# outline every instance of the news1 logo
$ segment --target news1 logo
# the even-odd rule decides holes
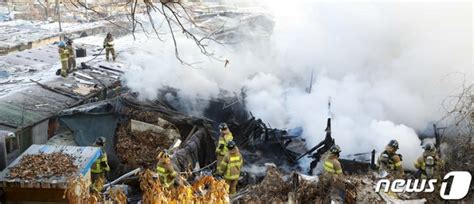
[[[472,176],[470,172],[464,171],[453,171],[446,174],[443,179],[441,184],[440,193],[440,198],[447,200],[458,200],[464,198],[469,192]],[[391,191],[396,193],[407,192],[434,192],[435,188],[435,184],[439,181],[436,179],[398,179],[391,181],[387,179],[380,179],[377,183],[375,189],[376,192],[380,192],[383,186],[383,191],[386,192]]]

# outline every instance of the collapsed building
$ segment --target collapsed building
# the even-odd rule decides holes
[[[301,135],[304,130],[298,127],[287,129],[273,128],[247,111],[245,100],[245,93],[234,97],[223,97],[211,101],[200,117],[190,112],[182,105],[166,99],[165,94],[176,95],[176,90],[164,90],[157,101],[142,101],[133,93],[123,93],[118,83],[124,67],[110,67],[99,63],[84,65],[85,70],[80,70],[72,81],[63,81],[31,82],[35,87],[27,89],[25,98],[36,99],[19,107],[20,102],[19,98],[0,100],[0,103],[8,104],[5,117],[0,122],[0,127],[13,131],[17,129],[23,130],[15,137],[9,132],[1,137],[7,138],[9,144],[15,144],[15,138],[19,139],[20,148],[7,148],[8,156],[5,166],[10,163],[33,143],[46,143],[53,145],[90,146],[98,136],[107,138],[106,148],[112,170],[107,179],[114,182],[104,184],[109,187],[122,186],[130,186],[124,190],[125,202],[145,201],[143,194],[148,194],[142,187],[139,179],[144,175],[153,181],[153,174],[146,171],[139,176],[135,175],[137,168],[154,170],[158,153],[169,148],[178,139],[182,141],[181,145],[173,151],[172,162],[176,170],[180,173],[189,175],[186,180],[193,184],[204,184],[203,180],[210,178],[215,167],[215,152],[217,137],[217,124],[224,122],[228,124],[243,155],[245,162],[239,181],[239,192],[227,199],[232,202],[254,203],[271,202],[293,202],[308,203],[322,201],[327,190],[318,185],[318,175],[321,171],[320,161],[324,159],[329,148],[336,143],[331,134],[331,117],[327,121],[326,134],[321,137],[321,142],[309,149]],[[273,28],[273,22],[263,14],[223,11],[217,7],[217,11],[199,11],[195,18],[198,28],[209,32],[220,29],[216,25],[232,22],[215,34],[217,39],[229,42],[242,38],[247,35],[242,30],[258,30],[260,35],[255,36],[264,38],[270,34]],[[377,203],[382,202],[402,202],[382,193],[378,194],[373,189],[377,178],[373,171],[376,151],[367,149],[367,152],[352,155],[348,158],[341,159],[346,179],[347,202]],[[16,56],[11,55],[3,61],[12,64],[27,61],[27,65],[40,61],[52,62],[53,46],[47,46],[45,51],[40,51],[41,58],[33,57],[36,49],[20,53]],[[31,83],[27,81],[15,81],[7,80],[0,91],[0,95],[9,95],[11,87],[16,83]],[[52,100],[38,99],[45,92],[49,93],[53,99],[65,98],[63,103]],[[400,198],[407,200],[419,198],[415,196],[402,194]],[[64,92],[65,87],[74,87],[75,93]],[[30,72],[27,66],[15,70]],[[235,16],[242,21],[231,21]],[[62,186],[68,186],[71,182]]]

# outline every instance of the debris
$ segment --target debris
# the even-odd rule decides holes
[[[143,193],[142,199],[143,203],[229,203],[229,197],[227,191],[228,186],[224,180],[217,180],[211,176],[205,176],[198,179],[192,186],[187,184],[181,184],[169,189],[162,187],[158,179],[154,178],[154,173],[150,170],[146,170],[140,173],[140,188],[142,189]]]
[[[116,146],[117,150],[119,156],[123,162],[132,166],[133,167],[143,166],[151,168],[156,161],[156,157],[159,153],[159,149],[168,147],[171,143],[166,136],[149,131],[138,133],[132,133],[128,131],[126,126],[120,126],[118,129],[118,141]]]
[[[63,176],[68,177],[76,173],[78,169],[77,165],[74,164],[74,158],[70,155],[64,153],[58,152],[48,154],[44,153],[36,154],[31,154],[23,156],[18,164],[11,168],[9,173],[8,178],[18,178],[28,180],[40,179],[49,178],[56,176]]]
[[[169,137],[169,139],[173,140],[177,138],[179,138],[179,133],[173,128],[168,128],[166,129],[157,125],[152,124],[139,121],[131,119],[131,128],[132,132],[140,132],[151,131],[158,134],[163,134]],[[167,123],[160,122],[162,123],[160,124],[167,125]],[[162,121],[162,119],[160,120],[159,118],[159,121]]]
[[[73,92],[77,93],[84,96],[89,94],[94,88],[93,87],[80,84],[79,84],[77,88],[73,89]]]
[[[275,166],[268,165],[265,177],[260,184],[253,186],[249,187],[249,193],[247,195],[243,196],[241,200],[245,203],[253,203],[251,202],[257,203],[263,199],[269,203],[282,203],[288,201],[288,194],[290,191],[290,185],[283,178],[283,174],[277,170]]]
[[[127,203],[127,197],[123,189],[118,186],[111,187],[108,191],[109,196],[112,203]]]
[[[63,199],[67,199],[69,203],[73,204],[86,203],[96,203],[100,200],[101,196],[97,194],[90,194],[89,185],[90,187],[90,181],[84,177],[82,176],[77,176],[79,177],[72,178],[67,182],[68,184],[63,196]]]

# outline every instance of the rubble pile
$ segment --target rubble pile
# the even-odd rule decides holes
[[[131,122],[125,124],[119,125],[116,132],[117,138],[116,148],[119,156],[123,163],[130,165],[134,168],[137,167],[142,166],[150,168],[155,164],[157,155],[158,155],[160,150],[168,148],[173,142],[169,135],[169,132],[158,133],[151,130],[139,131],[132,131],[131,126]],[[138,110],[127,108],[125,114],[128,118],[142,122],[156,125],[165,130],[173,129],[175,134],[179,134],[173,124],[160,118],[157,113],[154,112]]]
[[[262,182],[256,185],[250,186],[246,189],[240,191],[245,193],[238,199],[244,203],[259,203],[263,200],[269,203],[281,203],[293,201],[301,203],[313,203],[324,202],[327,198],[332,199],[338,196],[336,192],[328,192],[322,189],[324,186],[320,185],[316,177],[302,175],[295,172],[290,175],[286,175],[273,166],[269,166],[267,169],[266,175]],[[375,177],[370,174],[360,174],[358,175],[346,175],[344,179],[346,196],[344,203],[381,203],[385,201],[373,190],[376,183]]]
[[[374,191],[374,186],[376,185],[375,178],[375,177],[368,175],[363,174],[365,175],[351,175],[347,177],[347,182],[346,187],[349,183],[351,188],[347,189],[346,190],[347,194],[354,194],[355,192],[356,203],[381,203],[385,201]]]
[[[296,191],[296,200],[297,200],[301,203],[313,203],[321,199],[321,195],[320,186],[318,186],[318,183],[312,180],[309,180],[297,178],[298,180]],[[296,174],[294,175],[298,175],[300,174]]]
[[[280,172],[273,166],[268,166],[265,177],[260,184],[249,187],[248,191],[249,193],[243,196],[241,200],[245,203],[258,203],[263,200],[267,201],[269,203],[280,203],[288,201],[288,194],[290,191],[290,186],[291,186],[288,182],[284,180],[284,175]]]
[[[68,154],[60,152],[55,152],[53,153],[49,153],[31,154],[23,156],[18,164],[10,168],[10,173],[6,176],[9,178],[17,178],[26,180],[41,179],[64,176],[68,177],[74,174],[78,171],[78,167],[74,163],[74,157]]]
[[[168,147],[173,143],[166,135],[155,133],[151,131],[138,132],[130,130],[129,125],[123,125],[118,127],[117,135],[118,137],[116,148],[121,161],[134,167],[143,166],[148,167],[152,167],[156,161],[156,157],[161,149]]]

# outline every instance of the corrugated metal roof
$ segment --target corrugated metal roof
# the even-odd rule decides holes
[[[86,48],[89,56],[84,58],[77,58],[78,65],[82,62],[87,61],[91,69],[82,69],[75,72],[75,77],[71,73],[66,79],[55,75],[56,70],[60,68],[59,59],[56,46],[49,45],[42,47],[12,54],[4,56],[0,56],[0,69],[5,71],[3,78],[0,78],[0,128],[5,127],[12,128],[27,127],[50,117],[62,110],[77,105],[91,96],[100,92],[105,86],[109,87],[120,79],[125,67],[124,64],[104,62],[104,56],[99,56],[91,61],[88,61],[94,58],[94,54],[98,54],[101,48],[96,46],[86,45],[79,46]],[[46,87],[52,88],[49,91]]]

